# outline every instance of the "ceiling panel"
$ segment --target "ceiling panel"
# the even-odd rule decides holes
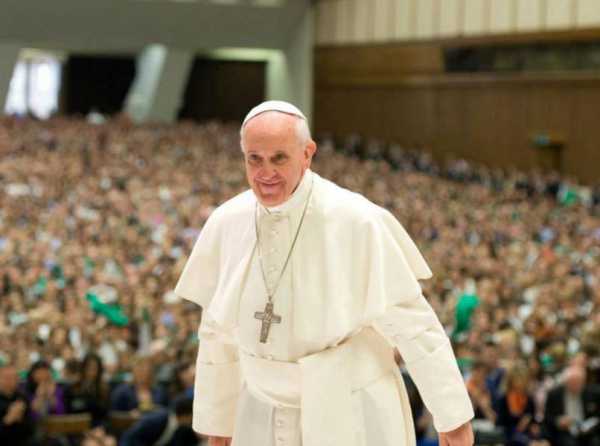
[[[109,51],[135,51],[150,43],[161,43],[181,49],[202,49],[227,46],[240,47],[282,48],[287,45],[290,33],[299,22],[309,4],[308,0],[130,0],[83,1],[79,0],[55,0],[51,2],[32,0],[3,0],[3,10],[0,16],[0,40],[18,42],[26,46],[35,46],[70,49]]]

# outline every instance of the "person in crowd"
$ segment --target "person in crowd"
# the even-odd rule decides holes
[[[535,419],[535,409],[533,399],[529,392],[530,379],[528,369],[522,364],[517,364],[507,371],[503,385],[503,395],[499,402],[499,407],[497,421],[498,426],[503,428],[505,435],[506,444],[509,446],[550,446],[543,437],[540,424]]]
[[[0,365],[0,444],[7,445],[22,445],[27,446],[32,441],[34,430],[34,425],[30,411],[29,402],[26,396],[19,391],[19,379],[17,370],[15,366],[8,363]]]
[[[187,396],[182,396],[175,399],[171,409],[162,409],[144,416],[128,430],[124,433],[118,446],[142,446],[146,445],[167,446],[194,446],[199,445],[200,441],[198,437],[192,429],[192,410],[193,400]]]
[[[176,366],[175,377],[174,396],[186,396],[193,399],[193,395],[195,376],[195,364],[191,361],[183,361]]]
[[[552,446],[600,446],[600,388],[586,384],[587,369],[576,363],[566,369],[564,375],[564,382],[549,392],[546,402],[544,419]]]
[[[78,375],[75,381],[66,389],[67,413],[90,413],[92,416],[92,424],[95,426],[101,424],[106,415],[108,404],[108,388],[103,378],[103,367],[101,359],[97,354],[92,353],[88,353],[81,362]]]
[[[493,409],[497,414],[499,402],[501,396],[501,384],[504,377],[505,369],[500,364],[498,353],[498,348],[493,341],[489,340],[484,345],[480,358],[487,371],[485,379],[486,387],[490,395]]]
[[[491,422],[492,424],[496,422],[497,415],[493,408],[492,397],[486,385],[486,375],[487,369],[483,362],[477,360],[472,365],[470,375],[466,382],[468,392],[474,407],[475,419],[482,419]]]
[[[66,407],[63,387],[56,382],[49,364],[43,360],[39,360],[32,365],[27,374],[27,380],[25,384],[25,389],[31,408],[32,415],[34,419],[39,419],[51,415],[61,415],[66,413]]]
[[[137,410],[141,412],[148,412],[160,407],[166,407],[168,402],[165,390],[162,387],[153,385],[153,367],[151,359],[146,357],[139,357],[134,362],[132,371],[133,379],[131,383],[125,382],[117,386],[112,392],[110,399],[110,409],[116,411],[130,411]]]

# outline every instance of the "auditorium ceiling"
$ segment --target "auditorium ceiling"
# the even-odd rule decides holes
[[[43,1],[35,0],[3,0],[0,18],[0,42],[16,42],[29,47],[62,49],[83,52],[136,52],[146,44],[161,43],[175,48],[188,49],[209,49],[217,47],[262,48],[285,48],[291,30],[298,24],[310,1],[306,0],[98,0],[94,1],[64,0]]]

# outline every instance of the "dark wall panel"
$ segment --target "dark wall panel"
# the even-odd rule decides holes
[[[198,121],[217,119],[223,121],[241,121],[246,114],[251,108],[264,100],[265,96],[265,74],[266,62],[228,61],[201,58],[197,58],[194,62],[188,81],[184,95],[184,102],[179,114],[179,119],[190,119]]]
[[[592,178],[599,182],[600,178],[600,135],[600,128],[598,116],[598,109],[600,102],[600,81],[598,85],[590,85],[575,89],[573,96],[573,105],[571,118],[572,126],[572,135],[571,144],[573,147],[566,147],[563,158],[566,171],[580,173],[581,177]]]
[[[67,114],[87,114],[90,110],[95,109],[106,114],[113,114],[121,112],[126,95],[135,77],[135,60],[133,56],[125,56],[121,57],[105,56],[71,55],[64,67],[64,73],[61,94],[61,101],[62,111]]]

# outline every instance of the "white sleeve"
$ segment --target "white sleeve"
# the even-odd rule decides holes
[[[237,346],[228,342],[219,333],[218,329],[205,312],[199,331],[199,347],[197,359],[194,392],[193,415],[193,428],[196,432],[209,436],[232,437],[234,429],[238,399],[241,388],[241,376]]]
[[[449,340],[435,313],[422,294],[416,298],[390,307],[383,316],[374,321],[373,326],[389,343],[398,349],[414,382],[426,406],[433,416],[435,429],[439,432],[447,432],[457,428],[474,417],[473,408],[460,372]]]

